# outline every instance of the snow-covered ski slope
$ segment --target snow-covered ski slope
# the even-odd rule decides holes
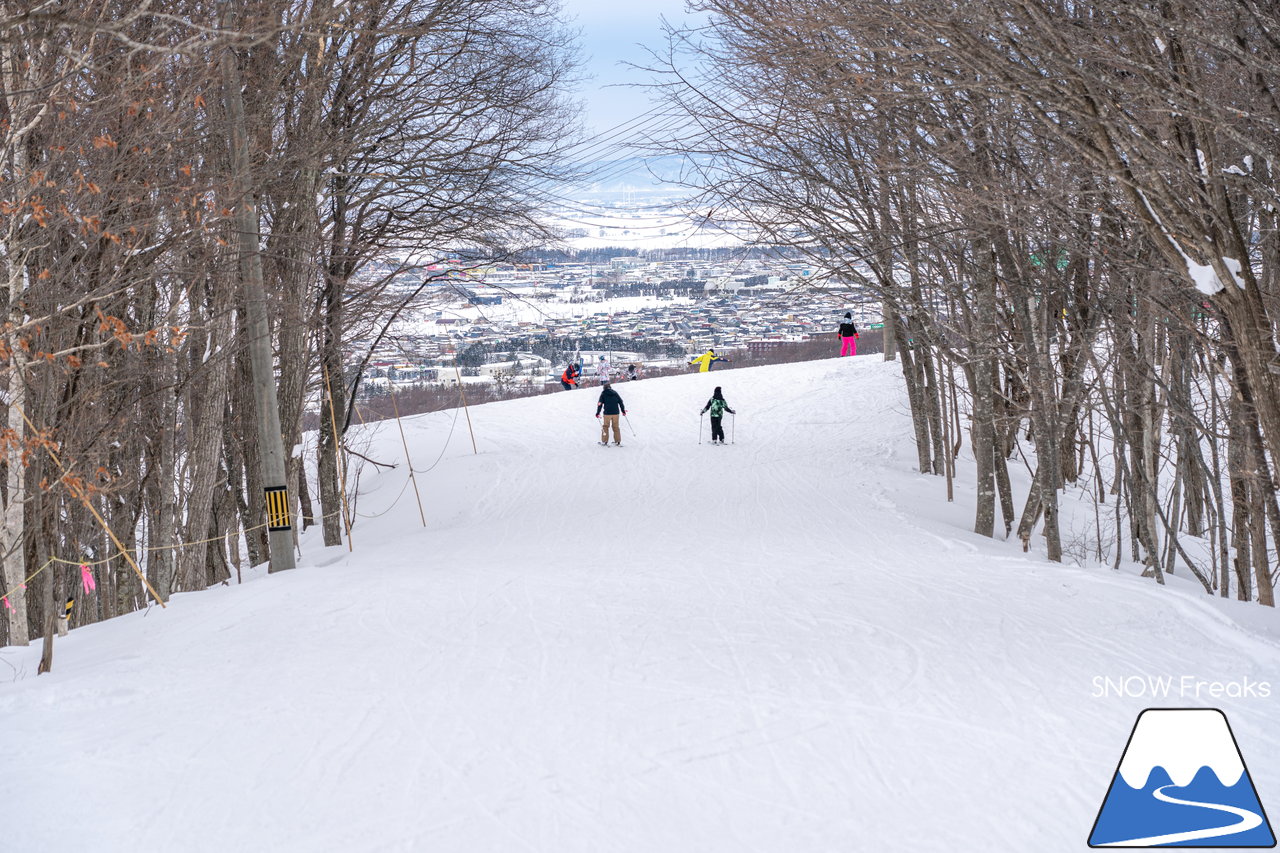
[[[592,388],[472,408],[480,455],[473,455],[464,420],[442,412],[405,420],[410,446],[421,475],[428,526],[423,530],[404,469],[362,472],[353,555],[305,536],[300,570],[175,598],[170,606],[79,629],[57,644],[54,674],[36,678],[38,647],[0,650],[0,851],[557,851],[1079,851],[1084,845],[1138,712],[1146,706],[1217,706],[1226,711],[1263,804],[1280,815],[1280,643],[1274,611],[1210,598],[1178,576],[1164,590],[1130,572],[1051,565],[1016,545],[971,535],[971,467],[963,466],[955,504],[947,505],[941,479],[917,474],[899,366],[873,356],[656,379],[618,385],[631,417],[621,449],[599,447]],[[1095,677],[1150,676],[1272,684],[1269,698],[1151,697],[1096,697]],[[718,383],[739,415],[732,445],[698,445],[699,411]],[[365,455],[401,463],[400,437],[391,421],[366,428]]]

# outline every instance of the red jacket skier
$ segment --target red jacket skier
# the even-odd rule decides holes
[[[580,370],[575,364],[570,363],[562,374],[561,379],[561,384],[565,390],[570,390],[577,387],[577,380],[580,374]]]

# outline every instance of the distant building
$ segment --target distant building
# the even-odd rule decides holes
[[[470,289],[462,289],[463,293],[471,304],[479,305],[494,304],[492,305],[502,304],[502,294],[485,295],[481,295]]]

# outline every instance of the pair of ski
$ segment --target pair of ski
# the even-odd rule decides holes
[[[610,446],[610,442],[598,442],[599,446],[605,447]],[[619,447],[623,446],[619,443],[617,443],[612,446]]]

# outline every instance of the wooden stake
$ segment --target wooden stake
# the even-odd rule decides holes
[[[389,379],[388,387],[395,414],[406,456],[406,462],[409,468],[409,474],[415,493],[423,527],[426,528],[425,516],[416,480],[407,442],[403,428],[394,390],[394,384]]]
[[[331,426],[335,457],[335,466],[339,481],[341,499],[343,510],[343,519],[350,552],[354,550],[351,536],[351,527],[345,485],[345,469],[339,449],[340,441],[336,426],[335,402],[332,393],[329,374],[326,364],[322,364],[330,408]]]

